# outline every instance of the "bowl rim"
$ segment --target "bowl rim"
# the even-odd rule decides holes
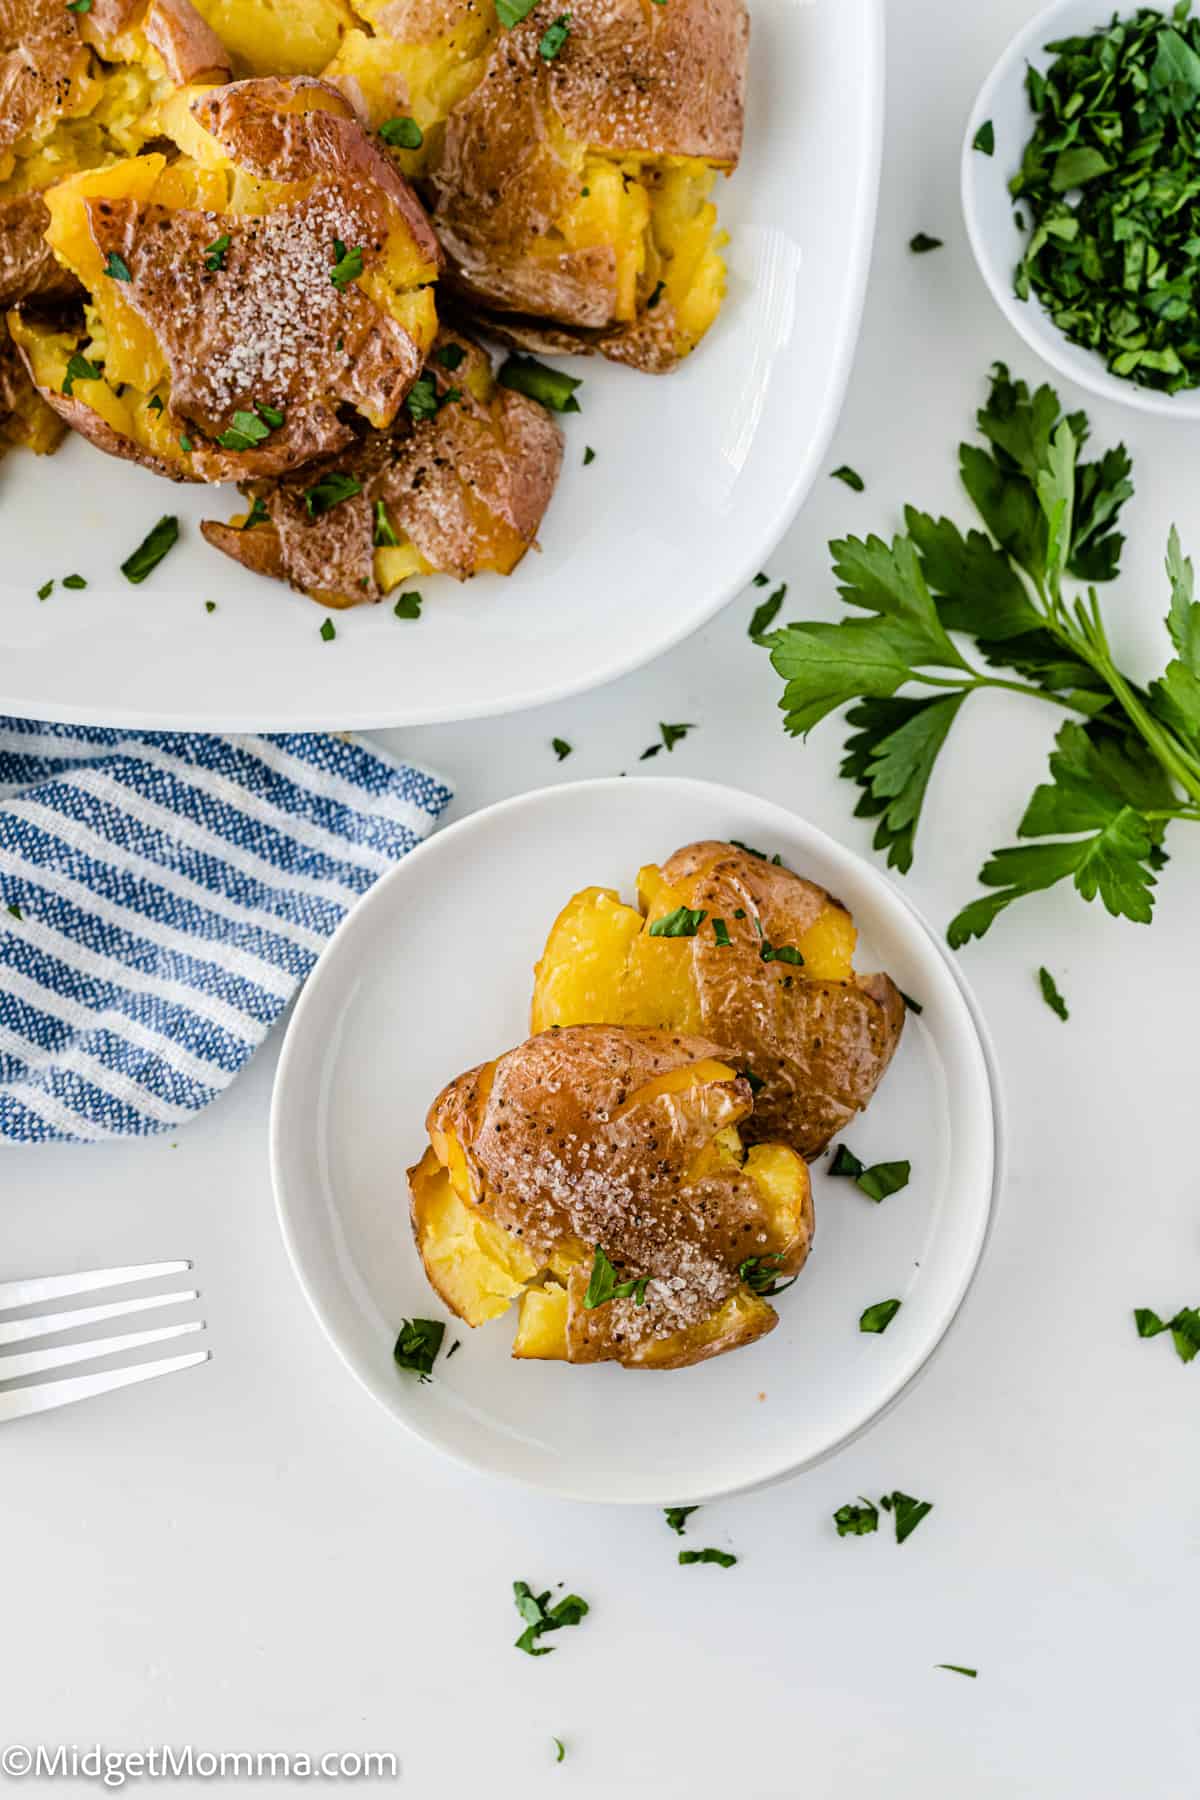
[[[294,1086],[292,1069],[309,1054],[308,1014],[315,1011],[320,968],[368,910],[388,906],[388,892],[402,881],[414,858],[427,857],[439,842],[478,830],[482,824],[569,794],[582,803],[598,792],[628,792],[629,780],[621,777],[602,777],[570,783],[550,784],[481,808],[432,835],[380,878],[345,915],[314,966],[292,1012],[274,1076],[269,1123],[269,1161],[276,1216],[294,1275],[327,1341],[356,1380],[406,1432],[463,1468],[556,1498],[610,1505],[662,1504],[659,1488],[596,1495],[570,1478],[554,1481],[474,1458],[398,1408],[375,1368],[365,1366],[322,1302],[291,1219],[285,1163],[289,1095]],[[1007,1111],[994,1044],[978,1002],[951,953],[912,901],[872,862],[779,802],[724,784],[689,777],[644,777],[656,785],[706,798],[714,808],[749,805],[774,811],[824,856],[852,865],[886,906],[898,904],[915,927],[926,952],[941,961],[962,1001],[979,1051],[991,1128],[991,1176],[979,1238],[956,1295],[915,1363],[867,1416],[807,1457],[781,1464],[772,1470],[672,1497],[676,1500],[699,1503],[770,1487],[821,1465],[866,1434],[912,1390],[942,1350],[971,1293],[992,1234],[1007,1169]]]
[[[1015,80],[1023,80],[1023,64],[1040,54],[1046,37],[1055,35],[1055,23],[1064,13],[1081,9],[1084,0],[1053,0],[1013,35],[985,77],[968,114],[961,150],[960,199],[967,233],[978,268],[995,303],[1025,344],[1059,375],[1099,397],[1156,417],[1187,421],[1200,419],[1200,386],[1171,395],[1142,387],[1109,372],[1099,355],[1071,343],[1047,315],[1038,298],[1020,302],[1013,291],[1011,269],[1002,261],[982,223],[978,192],[989,171],[999,175],[1001,167],[996,158],[983,156],[974,149],[974,138],[981,125],[993,115],[995,96]],[[1095,10],[1097,28],[1123,9],[1116,0],[1090,0]],[[1168,14],[1172,0],[1137,0],[1137,4]]]

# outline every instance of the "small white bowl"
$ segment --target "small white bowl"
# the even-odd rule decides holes
[[[1047,41],[1090,33],[1112,23],[1115,0],[1056,0],[1014,37],[982,86],[967,123],[962,152],[962,203],[968,234],[978,264],[996,302],[1010,323],[1040,357],[1066,378],[1100,396],[1147,413],[1179,419],[1200,419],[1200,387],[1171,395],[1144,388],[1108,372],[1101,355],[1072,343],[1057,327],[1035,295],[1022,302],[1014,294],[1014,273],[1023,253],[1027,235],[1017,228],[1008,182],[1016,172],[1036,121],[1024,87],[1027,62],[1045,70],[1053,59],[1044,52]],[[990,157],[972,148],[976,134],[987,119],[995,126],[995,153]],[[1139,0],[1162,14],[1172,11],[1171,0]],[[1136,6],[1128,0],[1115,10],[1131,14]]]
[[[801,819],[758,797],[694,780],[617,778],[542,789],[474,814],[437,834],[384,877],[344,920],[307,983],[289,1027],[276,1079],[272,1121],[272,1171],[283,1233],[301,1284],[336,1350],[399,1424],[473,1468],[573,1499],[651,1504],[697,1501],[769,1482],[822,1460],[881,1417],[927,1365],[962,1304],[983,1248],[1000,1176],[1001,1107],[987,1035],[956,963],[885,876]],[[421,1385],[395,1368],[391,1350],[402,1317],[444,1317],[412,1244],[404,1171],[425,1143],[424,1115],[431,1098],[452,1075],[526,1037],[533,963],[562,901],[590,882],[631,888],[636,868],[691,840],[734,836],[762,845],[843,898],[861,929],[859,966],[886,969],[925,1009],[909,1017],[897,1056],[869,1110],[846,1134],[864,1161],[910,1159],[912,1182],[880,1207],[828,1174],[824,1158],[814,1171],[817,1244],[802,1281],[779,1302],[780,1326],[755,1346],[673,1374],[511,1360],[512,1317],[474,1331],[450,1320],[446,1344],[462,1339],[461,1354],[439,1358],[432,1383]],[[894,1295],[904,1307],[884,1336],[866,1335],[857,1326],[864,1306]]]

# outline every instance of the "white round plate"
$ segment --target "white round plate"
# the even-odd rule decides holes
[[[1018,228],[1008,182],[1017,171],[1036,122],[1025,89],[1026,67],[1031,63],[1044,71],[1053,59],[1044,50],[1048,42],[1105,28],[1114,18],[1114,0],[1056,0],[1016,34],[985,81],[969,117],[962,150],[961,191],[967,232],[980,270],[1000,310],[1032,349],[1060,374],[1103,398],[1162,417],[1200,419],[1200,389],[1166,395],[1109,373],[1101,356],[1068,340],[1035,295],[1023,303],[1014,293],[1014,275],[1029,235]],[[989,119],[995,130],[995,153],[991,158],[973,149],[976,132]],[[1141,0],[1149,9],[1170,13],[1176,0]]]
[[[309,979],[287,1034],[276,1081],[271,1130],[273,1177],[283,1232],[299,1278],[329,1338],[358,1378],[402,1424],[465,1463],[570,1498],[659,1504],[696,1500],[764,1483],[814,1463],[861,1431],[895,1399],[931,1356],[962,1302],[982,1250],[997,1184],[998,1099],[983,1033],[964,985],[941,946],[883,875],[784,809],[733,789],[681,779],[616,779],[555,787],[499,804],[446,829],[398,865],[346,918]],[[424,1385],[393,1365],[392,1346],[403,1317],[449,1317],[427,1284],[410,1233],[405,1169],[423,1152],[425,1110],[446,1080],[526,1037],[533,965],[560,904],[585,884],[613,885],[629,896],[637,868],[699,838],[756,843],[843,898],[860,926],[859,968],[884,967],[925,1009],[908,1017],[899,1051],[869,1111],[845,1136],[863,1161],[910,1159],[911,1185],[877,1206],[850,1183],[814,1168],[815,1248],[799,1281],[778,1300],[781,1324],[753,1347],[671,1374],[511,1360],[515,1313],[475,1331],[449,1318],[445,1347],[459,1336],[462,1348]],[[865,1306],[890,1297],[904,1302],[885,1335],[863,1335],[857,1321]]]
[[[419,622],[398,622],[389,603],[337,615],[335,641],[319,638],[324,612],[280,584],[243,571],[199,538],[198,520],[236,512],[237,492],[176,486],[73,441],[52,461],[11,454],[0,466],[0,714],[145,727],[223,730],[351,729],[457,719],[529,708],[608,681],[656,657],[706,621],[748,582],[783,533],[822,465],[849,373],[869,264],[883,121],[883,0],[754,0],[744,161],[717,196],[730,239],[730,295],[701,350],[674,374],[656,379],[594,359],[575,359],[583,413],[567,416],[565,470],[541,531],[543,555],[530,554],[511,580],[486,575],[461,587],[445,576],[421,579],[425,610]],[[184,538],[142,587],[129,587],[117,568],[162,513],[179,514]],[[79,572],[90,585],[39,604],[35,591],[49,578]]]

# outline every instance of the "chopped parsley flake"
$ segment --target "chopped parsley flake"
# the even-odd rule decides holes
[[[37,598],[41,601],[47,600],[53,591],[56,582],[52,578],[43,583],[37,591]]]
[[[1200,1351],[1200,1309],[1184,1307],[1170,1319],[1164,1322],[1151,1308],[1137,1308],[1134,1315],[1139,1337],[1149,1338],[1169,1330],[1178,1356],[1184,1363],[1190,1363]]]
[[[448,370],[453,371],[458,368],[465,358],[466,352],[462,346],[452,342],[441,347],[435,353],[435,360]]]
[[[923,1013],[923,1004],[901,990],[898,990],[907,1010],[917,1015]]]
[[[496,12],[499,22],[504,29],[509,30],[525,19],[535,6],[537,0],[496,0]]]
[[[180,435],[179,440],[180,449],[186,454],[190,454],[194,448],[191,439],[185,435]]]
[[[733,1567],[739,1558],[732,1554],[711,1547],[700,1550],[681,1550],[678,1554],[679,1565],[706,1564],[714,1564],[723,1568]]]
[[[545,62],[552,62],[565,45],[571,29],[571,13],[564,13],[559,15],[547,29],[539,43],[539,54]]]
[[[943,247],[943,240],[919,231],[909,242],[909,250],[915,254],[925,254]]]
[[[748,629],[748,634],[752,639],[759,640],[769,629],[781,608],[787,591],[787,584],[783,583],[770,596],[755,608]]]
[[[559,737],[554,737],[551,741],[557,760],[561,762],[572,753],[572,744]]]
[[[362,492],[361,482],[355,477],[344,472],[334,470],[324,475],[311,487],[304,491],[304,500],[310,517],[318,517],[338,505]]]
[[[379,136],[392,147],[408,150],[416,150],[422,146],[424,139],[423,131],[414,118],[402,116],[386,119],[379,127]]]
[[[891,1299],[875,1303],[866,1308],[860,1316],[859,1327],[862,1333],[882,1334],[900,1309],[902,1302],[898,1299]]]
[[[1042,996],[1048,1007],[1056,1014],[1059,1019],[1065,1022],[1069,1019],[1069,1011],[1057,987],[1053,977],[1045,967],[1040,967],[1038,971],[1038,979]]]
[[[833,1516],[839,1537],[868,1535],[877,1531],[879,1519],[878,1509],[861,1495],[862,1506],[847,1503],[839,1507]]]
[[[204,604],[206,612],[210,614],[214,612],[217,608],[217,603],[207,599]]]
[[[551,1741],[555,1747],[556,1754],[555,1759],[556,1763],[561,1763],[564,1759],[566,1753],[563,1741],[557,1737],[553,1737]]]
[[[715,941],[718,947],[731,947],[732,943],[726,922],[723,918],[713,918],[713,926]]]
[[[68,397],[72,396],[74,381],[79,380],[95,380],[101,378],[102,372],[98,366],[80,354],[75,353],[69,358],[61,392]]]
[[[775,1279],[784,1259],[778,1252],[763,1256],[750,1256],[739,1265],[738,1276],[757,1294],[767,1299],[787,1290],[798,1278],[798,1273],[781,1282]]]
[[[109,252],[106,258],[103,272],[110,277],[125,282],[132,282],[132,276],[128,265],[122,257],[116,252]]]
[[[331,619],[327,619],[321,624],[319,635],[324,642],[332,642],[336,637],[336,629]]]
[[[646,310],[654,309],[658,304],[665,290],[665,282],[658,280],[646,303]]]
[[[538,1647],[536,1641],[539,1637],[566,1627],[578,1626],[589,1610],[588,1603],[575,1594],[567,1595],[552,1607],[548,1605],[551,1597],[550,1589],[536,1596],[527,1582],[516,1580],[513,1584],[514,1603],[526,1627],[515,1642],[515,1647],[530,1655],[539,1656],[551,1653],[553,1646]]]
[[[132,584],[139,584],[160,564],[179,538],[179,523],[175,516],[163,515],[139,545],[121,565],[121,571]],[[65,585],[72,585],[69,577]]]
[[[865,491],[865,483],[860,474],[849,465],[843,464],[833,471],[830,478],[841,481],[854,492],[861,493]]]
[[[977,1670],[966,1666],[944,1663],[935,1665],[937,1669],[958,1673],[963,1676],[973,1679],[977,1678]]]
[[[232,241],[230,233],[222,233],[206,248],[204,257],[205,267],[209,272],[217,272],[223,270],[225,266],[225,258]]]
[[[339,290],[344,290],[346,286],[360,277],[363,272],[363,247],[356,247],[348,250],[341,240],[334,240],[335,261],[330,269],[330,279]]]
[[[589,466],[595,459],[596,453],[591,446],[585,446],[583,461],[583,466]]]
[[[255,496],[252,502],[251,508],[240,529],[246,530],[258,524],[267,522],[269,515],[264,501],[261,497]]]
[[[396,601],[393,610],[395,616],[400,619],[413,620],[419,619],[421,613],[422,597],[419,592],[411,591],[401,594]]]
[[[389,519],[385,502],[381,499],[377,499],[374,504],[374,534],[373,541],[375,547],[396,547],[399,541]]]
[[[678,1535],[684,1535],[685,1523],[687,1518],[699,1509],[697,1505],[667,1507],[663,1509],[666,1522],[669,1528]]]
[[[428,1383],[445,1333],[444,1322],[425,1319],[403,1319],[394,1347],[394,1360],[399,1367],[416,1374],[421,1383]]]
[[[895,1489],[891,1494],[881,1498],[879,1506],[893,1514],[897,1544],[903,1543],[912,1533],[932,1509],[933,1503],[917,1500]]]
[[[584,1300],[585,1309],[592,1310],[615,1299],[633,1297],[637,1305],[643,1305],[649,1277],[645,1276],[632,1278],[619,1282],[616,1278],[616,1271],[602,1247],[596,1246],[594,1250],[594,1260]]]
[[[906,1187],[911,1175],[911,1163],[907,1160],[880,1163],[867,1167],[843,1144],[839,1144],[828,1171],[831,1176],[852,1178],[862,1191],[876,1203]]]
[[[581,380],[529,357],[513,355],[508,358],[499,371],[498,380],[501,386],[523,394],[552,410],[563,413],[582,411],[574,393],[582,384]]]
[[[78,574],[72,574],[63,578],[62,584],[64,588],[72,590],[85,590],[88,584],[85,578]]]
[[[668,913],[654,920],[649,927],[649,936],[670,938],[695,937],[707,914],[704,909],[696,910],[680,905]]]
[[[993,156],[995,148],[995,136],[993,120],[986,120],[980,126],[973,139],[972,147],[976,150],[989,157]]]

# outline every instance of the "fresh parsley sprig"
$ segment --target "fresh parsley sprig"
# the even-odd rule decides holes
[[[1033,393],[998,363],[977,425],[986,443],[960,446],[960,475],[988,531],[968,530],[908,507],[905,533],[889,543],[878,537],[842,539],[830,545],[841,598],[852,611],[837,623],[797,621],[763,639],[786,686],[781,703],[788,731],[802,735],[844,705],[852,728],[841,772],[861,788],[857,815],[877,820],[875,844],[901,872],[910,868],[922,806],[936,761],[968,696],[987,690],[1017,693],[1065,712],[1050,760],[1050,781],[1036,789],[1017,829],[1021,844],[994,852],[979,877],[989,891],[957,914],[947,933],[955,948],[980,935],[1018,898],[1069,880],[1086,900],[1098,897],[1112,914],[1148,924],[1167,825],[1176,820],[1200,821],[1200,605],[1195,601],[1193,570],[1172,530],[1166,563],[1172,599],[1166,623],[1174,654],[1162,677],[1143,688],[1116,664],[1095,587],[1118,573],[1123,539],[1116,525],[1132,490],[1130,459],[1122,446],[1085,461],[1089,424],[1084,413],[1064,415],[1056,392],[1046,385]]]

